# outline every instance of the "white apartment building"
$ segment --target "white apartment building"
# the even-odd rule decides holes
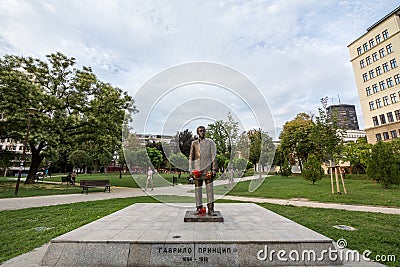
[[[364,119],[367,139],[369,143],[375,143],[380,140],[387,141],[391,140],[400,136],[400,73],[398,65],[400,60],[400,6],[367,29],[367,32],[348,45],[349,50]]]

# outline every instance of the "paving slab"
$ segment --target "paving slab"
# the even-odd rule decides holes
[[[318,255],[323,255],[323,251],[334,250],[333,240],[255,204],[247,203],[221,203],[215,205],[224,215],[224,222],[184,222],[183,218],[192,204],[137,203],[89,224],[58,237],[51,241],[42,260],[43,266],[181,266],[250,266],[301,266],[305,265],[324,266],[331,266],[342,265],[342,261],[338,259],[332,260],[327,257],[311,259],[302,258],[302,251],[312,251]],[[290,260],[280,260],[276,252],[280,250],[289,252],[300,253],[298,259]]]

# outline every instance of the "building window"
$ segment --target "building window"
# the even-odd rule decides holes
[[[391,77],[390,77],[386,79],[387,84],[388,88],[389,88],[394,86],[393,81]]]
[[[373,123],[374,126],[378,126],[379,124],[379,122],[377,116],[373,116],[375,117],[372,117]]]
[[[397,121],[400,121],[400,110],[396,110],[394,111],[395,115]]]
[[[380,58],[381,58],[385,57],[386,53],[385,55],[385,49],[383,48],[382,47],[379,51]]]
[[[382,107],[382,103],[380,98],[379,98],[375,100],[376,106],[376,108],[381,108]]]
[[[367,65],[370,65],[371,63],[371,58],[369,55],[367,58],[366,56],[366,61]]]
[[[383,100],[384,107],[385,106],[389,105],[389,100],[388,96],[385,96],[382,98]]]
[[[390,96],[392,104],[397,103],[397,97],[396,93],[392,93],[394,94],[390,94]]]
[[[368,76],[366,72],[365,74],[364,72],[363,77],[364,82],[368,81]]]
[[[370,39],[369,41],[369,45],[371,48],[375,46],[375,42],[374,39]]]
[[[375,76],[375,74],[374,70],[370,70],[369,73],[370,80],[371,78],[372,80]]]
[[[372,85],[373,93],[377,93],[378,92],[378,88],[377,84],[374,84]]]
[[[370,110],[375,110],[375,106],[374,101],[370,101],[372,102],[369,102]]]
[[[391,61],[390,59],[390,64],[392,69],[396,68],[397,66],[397,64],[396,59],[392,59]]]
[[[394,138],[392,139],[397,138],[397,131],[395,130],[391,130],[393,131],[390,131],[391,137]]]
[[[366,52],[368,49],[368,45],[369,44],[365,43],[364,42],[363,47],[364,52]]]
[[[381,134],[376,134],[376,139],[377,141],[381,141],[382,139]]]
[[[366,88],[366,92],[367,96],[371,95],[372,93],[371,92],[371,88],[369,86]]]
[[[394,78],[396,85],[399,84],[400,84],[400,75],[398,74],[394,76]]]
[[[358,47],[357,50],[358,55],[361,55],[362,54],[362,50],[361,47]]]
[[[377,76],[381,75],[382,74],[381,67],[382,66],[378,66],[375,68]]]
[[[383,132],[383,138],[384,140],[388,140],[389,139],[389,135],[388,132]]]
[[[389,122],[394,122],[393,116],[392,112],[389,112],[385,115],[387,115],[388,121]]]
[[[386,85],[384,81],[380,81],[379,84],[380,90],[385,90],[386,89]]]
[[[388,54],[392,53],[393,51],[393,49],[392,44],[388,44],[386,47],[387,53]]]
[[[379,115],[381,125],[382,124],[386,124],[386,121],[385,116],[386,115],[383,114]]]
[[[378,60],[378,53],[376,52],[375,51],[372,55],[373,60],[374,62]]]
[[[375,39],[378,45],[381,41],[381,37],[379,33],[375,38]],[[361,48],[360,47],[360,49],[361,49]]]
[[[384,40],[385,40],[389,37],[388,32],[388,30],[387,29],[383,31],[382,34]]]
[[[360,67],[363,68],[365,67],[364,59],[360,60]]]
[[[389,71],[389,67],[387,62],[386,61],[383,65],[382,63],[383,71],[385,72]]]

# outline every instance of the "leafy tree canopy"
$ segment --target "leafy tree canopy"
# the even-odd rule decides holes
[[[26,108],[35,108],[38,112],[32,120],[31,132],[28,143],[32,154],[30,169],[26,183],[33,183],[35,173],[44,157],[57,155],[60,160],[68,161],[68,154],[79,148],[83,148],[98,164],[103,163],[110,159],[114,151],[121,143],[121,133],[125,115],[136,112],[133,99],[125,92],[118,88],[99,80],[92,71],[90,67],[77,68],[75,58],[66,56],[61,53],[54,53],[46,56],[46,61],[30,57],[7,55],[0,59],[0,111],[7,120],[0,122],[0,128],[5,130],[0,132],[0,138],[10,138],[22,142],[26,129],[28,117]]]

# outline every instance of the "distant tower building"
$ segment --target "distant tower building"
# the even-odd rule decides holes
[[[400,47],[400,6],[367,29],[367,32],[348,45],[350,53],[350,58],[353,68],[365,124],[365,128],[367,139],[369,143],[375,143],[380,140],[389,141],[400,136],[400,75],[399,71]]]
[[[344,104],[341,104],[337,105],[332,105],[327,107],[327,116],[330,117],[336,117],[339,127],[346,130],[359,130],[359,126],[357,118],[355,106],[354,105]]]

